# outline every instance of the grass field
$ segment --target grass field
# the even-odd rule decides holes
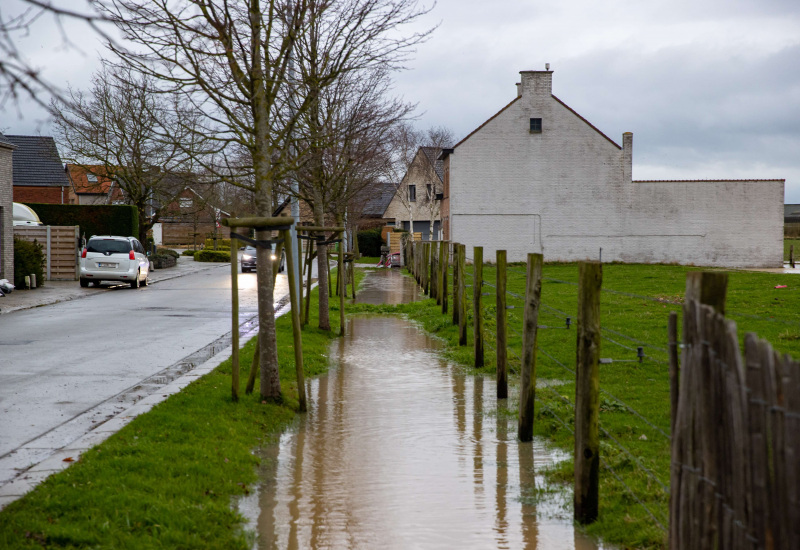
[[[800,263],[800,239],[784,239],[784,261],[789,261],[789,254],[790,246],[794,246],[795,261]]]
[[[252,541],[241,529],[241,517],[231,509],[232,498],[245,494],[256,481],[256,458],[251,451],[275,437],[290,424],[298,407],[290,315],[284,315],[277,320],[280,372],[284,401],[282,405],[260,403],[258,381],[253,395],[243,396],[238,404],[231,401],[231,360],[134,420],[110,439],[90,450],[68,469],[47,479],[32,492],[0,511],[0,548],[102,548],[125,549],[168,548],[250,549]],[[316,329],[316,292],[312,293],[311,324],[303,332],[304,366],[307,378],[322,373],[328,369],[327,351],[338,330],[338,300],[331,300],[331,333]],[[241,355],[243,393],[255,344],[253,339],[244,346]]]
[[[681,311],[686,274],[692,267],[607,264],[603,266],[603,290],[601,306],[602,332],[601,356],[615,361],[601,366],[601,458],[613,472],[601,467],[600,520],[586,530],[608,541],[632,548],[665,548],[666,540],[664,528],[668,523],[670,447],[668,436],[670,429],[667,322],[669,311]],[[573,372],[576,354],[577,264],[549,264],[545,265],[539,324],[555,328],[538,330],[537,378],[556,382],[537,389],[536,433],[571,451],[575,386]],[[800,277],[739,271],[730,273],[727,306],[727,316],[738,323],[740,341],[750,330],[771,341],[777,350],[800,357]],[[448,342],[446,356],[467,366],[473,363],[471,320],[468,347],[458,347],[456,329],[432,299],[393,308],[379,305],[375,310],[402,312]],[[495,372],[494,342],[495,296],[484,296],[485,329],[487,336],[485,372]],[[509,363],[518,371],[521,343],[522,309],[509,309]],[[524,296],[524,265],[509,266],[508,291]],[[549,477],[572,483],[572,462],[565,462]],[[495,269],[489,265],[484,266],[484,281],[495,284]],[[642,365],[636,361],[636,348],[643,345],[646,357]],[[508,305],[522,305],[522,300],[509,296]],[[573,323],[571,330],[563,329],[567,315]],[[488,285],[483,292],[495,292]],[[773,288],[786,283],[786,289]]]

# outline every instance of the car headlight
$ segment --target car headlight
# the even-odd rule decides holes
[[[245,260],[249,260],[253,259],[253,255],[243,254],[242,259]]]
[[[277,256],[275,254],[271,254],[271,260],[273,260],[273,261],[277,259]]]

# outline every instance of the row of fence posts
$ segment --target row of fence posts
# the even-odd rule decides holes
[[[577,334],[577,354],[574,457],[575,467],[574,510],[576,520],[584,525],[597,520],[599,492],[599,362],[600,340],[600,294],[602,282],[602,265],[597,262],[579,262]],[[443,315],[448,313],[448,296],[452,295],[452,323],[458,326],[459,345],[467,346],[467,277],[472,277],[472,333],[475,368],[484,367],[483,278],[483,247],[473,247],[472,274],[466,271],[466,245],[444,241],[412,241],[405,244],[406,265],[424,292],[441,304]],[[518,436],[521,441],[531,441],[533,437],[536,378],[536,364],[537,334],[541,295],[543,259],[542,254],[528,254],[523,320]],[[497,278],[496,285],[496,361],[497,399],[508,398],[507,315],[507,252],[499,249],[496,253]],[[453,289],[448,293],[448,275],[451,264],[453,268]]]

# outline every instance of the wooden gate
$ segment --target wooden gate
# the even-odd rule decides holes
[[[78,258],[79,226],[16,226],[14,230],[14,237],[29,242],[35,241],[42,245],[45,256],[45,262],[44,269],[46,280],[78,280]]]

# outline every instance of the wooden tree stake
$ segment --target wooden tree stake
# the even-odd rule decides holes
[[[536,374],[536,351],[538,318],[540,306],[542,268],[543,264],[543,255],[528,253],[527,261],[526,286],[523,325],[522,364],[521,368],[518,434],[520,441],[531,441],[533,437]]]

